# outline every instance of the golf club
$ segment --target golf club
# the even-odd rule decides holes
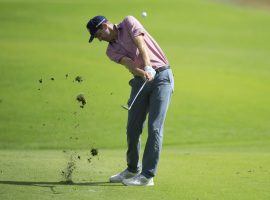
[[[134,98],[131,104],[129,105],[131,106],[125,105],[121,105],[122,107],[123,108],[127,110],[129,110],[133,107],[132,106],[134,103],[137,97],[140,93],[144,87],[147,81],[147,79],[143,84]]]

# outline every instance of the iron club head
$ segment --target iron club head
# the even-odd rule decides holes
[[[121,105],[121,107],[127,110],[129,110],[131,109],[127,106],[123,105]]]
[[[140,93],[144,87],[147,82],[147,80],[145,80],[145,81],[137,93],[130,105],[131,106],[126,105],[128,106],[121,105],[121,107],[127,110],[130,110],[132,108],[133,104]]]

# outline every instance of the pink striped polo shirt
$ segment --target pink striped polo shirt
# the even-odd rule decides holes
[[[144,66],[142,57],[132,38],[142,34],[145,42],[148,48],[147,49],[151,64],[154,69],[156,69],[160,67],[170,65],[165,55],[162,50],[157,43],[150,34],[146,31],[142,25],[135,17],[131,16],[127,16],[121,23],[116,26],[118,30],[118,39],[114,42],[110,42],[107,49],[106,53],[109,58],[114,62],[119,63],[122,57],[128,57],[134,61],[136,67],[143,69],[146,66]]]

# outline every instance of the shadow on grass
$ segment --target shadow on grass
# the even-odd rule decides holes
[[[107,182],[62,182],[64,181],[58,182],[41,182],[23,181],[0,181],[0,184],[15,185],[33,186],[47,187],[64,186],[123,186],[122,184],[118,183],[118,184]]]
[[[123,185],[118,183],[118,184],[107,182],[77,182],[79,183],[71,182],[62,182],[64,181],[58,182],[40,182],[22,181],[0,181],[0,184],[12,185],[23,186],[33,186],[49,188],[53,194],[60,194],[62,193],[57,192],[55,187],[58,186],[123,186]]]

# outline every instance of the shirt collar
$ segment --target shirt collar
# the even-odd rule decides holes
[[[122,23],[118,24],[114,24],[115,27],[119,30],[123,29],[122,28]]]
[[[115,27],[118,31],[118,37],[119,37],[120,32],[122,29],[122,23],[118,24],[114,24],[114,29]],[[118,38],[117,39],[112,42],[109,43],[114,43],[118,42]]]

